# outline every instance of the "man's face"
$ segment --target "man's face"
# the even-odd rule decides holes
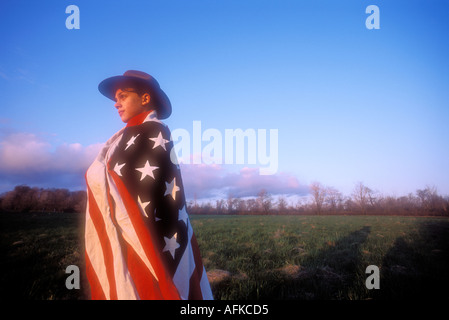
[[[147,93],[141,96],[135,92],[133,88],[125,88],[123,89],[118,89],[115,94],[115,107],[117,108],[120,117],[123,122],[126,123],[133,117],[149,109],[148,108],[150,97]]]

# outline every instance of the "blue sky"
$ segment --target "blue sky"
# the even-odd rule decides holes
[[[84,188],[83,175],[101,144],[123,126],[111,102],[99,93],[97,87],[101,80],[133,68],[155,75],[173,104],[173,115],[165,121],[171,129],[182,128],[192,132],[193,121],[201,121],[202,130],[212,128],[224,133],[226,129],[278,129],[278,172],[272,176],[260,176],[253,171],[258,165],[182,165],[188,196],[208,197],[211,191],[241,195],[256,194],[262,186],[273,194],[286,193],[305,194],[310,183],[316,180],[349,195],[355,183],[360,181],[377,192],[399,196],[433,185],[441,194],[449,194],[449,127],[447,123],[449,116],[449,36],[449,1],[361,1],[190,0],[138,1],[7,1],[0,2],[0,33],[2,40],[0,54],[0,192],[12,189],[16,184],[44,187],[64,187],[77,190]],[[368,30],[365,25],[367,6],[375,4],[380,8],[380,30]],[[66,29],[66,6],[76,4],[80,11],[80,30]]]

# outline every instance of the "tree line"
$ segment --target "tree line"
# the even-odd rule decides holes
[[[20,185],[11,190],[0,195],[0,207],[2,211],[15,212],[84,212],[85,210],[87,195],[85,191],[69,191],[68,189],[60,188],[51,188],[45,189],[43,188],[31,187],[24,185]]]
[[[274,197],[265,190],[261,190],[256,197],[246,199],[233,197],[229,195],[227,199],[221,199],[199,203],[195,200],[188,202],[189,213],[194,214],[272,214],[309,215],[409,215],[420,216],[427,215],[449,216],[449,197],[439,195],[435,187],[426,187],[404,196],[396,197],[382,194],[374,191],[360,182],[355,185],[351,194],[346,196],[333,187],[325,186],[318,182],[313,182],[309,187],[309,196],[301,197],[295,202],[289,202],[285,196]]]
[[[313,182],[309,187],[309,195],[299,198],[293,203],[284,196],[273,196],[265,190],[261,190],[256,197],[240,198],[230,195],[225,199],[221,199],[199,203],[196,199],[187,202],[187,209],[190,214],[239,214],[246,215],[256,214],[325,215],[430,215],[449,216],[449,197],[439,195],[435,187],[426,187],[408,195],[397,197],[384,195],[371,189],[360,182],[355,185],[351,194],[346,196],[335,188],[322,185],[318,182]],[[87,195],[85,191],[70,191],[66,189],[51,188],[47,189],[20,185],[11,190],[0,195],[0,210],[11,212],[73,212],[84,213],[86,207]]]

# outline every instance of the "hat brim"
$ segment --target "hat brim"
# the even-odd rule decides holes
[[[143,79],[138,78],[129,76],[120,75],[108,78],[104,80],[99,84],[98,88],[101,93],[108,98],[115,101],[115,93],[119,88],[130,87],[137,85],[147,88],[150,95],[150,105],[155,108],[160,119],[166,119],[171,115],[172,109],[170,101],[168,97],[165,93],[159,86],[156,81],[156,84],[151,84],[147,81]]]

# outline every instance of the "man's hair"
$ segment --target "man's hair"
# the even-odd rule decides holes
[[[147,86],[144,85],[140,83],[133,81],[128,81],[130,82],[125,82],[120,84],[120,86],[116,89],[120,89],[124,91],[130,91],[132,90],[126,90],[132,88],[133,90],[131,91],[135,92],[140,96],[141,96],[146,93],[148,93],[151,97],[151,93]]]

